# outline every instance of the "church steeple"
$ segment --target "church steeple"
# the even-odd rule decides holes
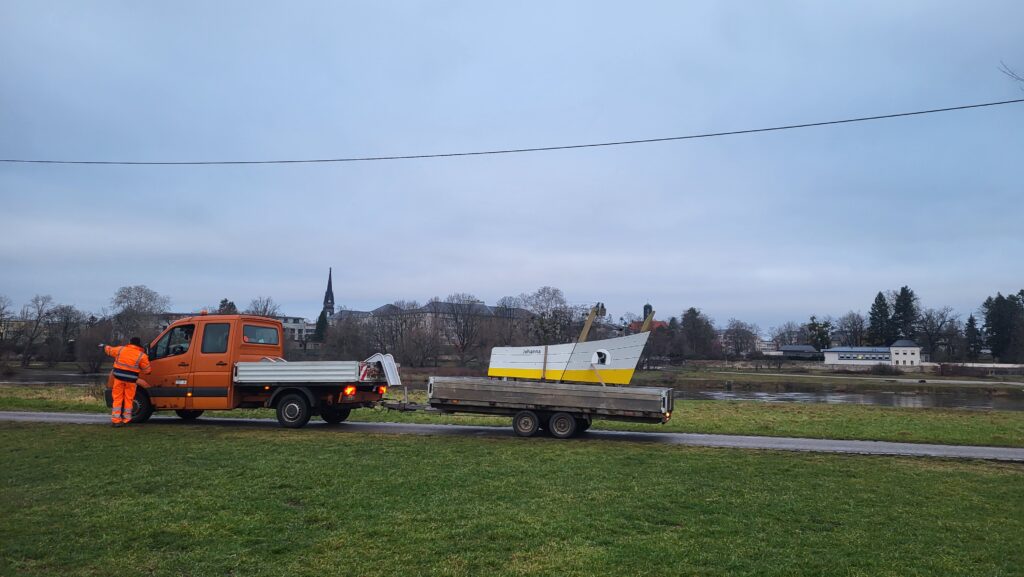
[[[335,303],[332,284],[332,269],[329,267],[329,273],[328,282],[323,304],[324,310],[328,316],[333,316],[335,313]]]

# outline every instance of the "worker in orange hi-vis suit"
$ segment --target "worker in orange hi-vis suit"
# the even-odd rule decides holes
[[[129,423],[133,416],[133,404],[136,392],[136,382],[140,374],[147,374],[151,371],[150,360],[141,345],[140,337],[132,337],[128,345],[117,347],[108,346],[100,344],[106,354],[114,358],[112,374],[113,380],[112,395],[113,401],[112,406],[111,419],[113,426],[118,427]]]

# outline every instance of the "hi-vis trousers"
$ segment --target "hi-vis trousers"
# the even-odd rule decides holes
[[[133,403],[136,392],[136,383],[124,381],[115,378],[112,390],[113,403],[112,404],[111,421],[116,424],[119,423],[129,423],[133,416]]]

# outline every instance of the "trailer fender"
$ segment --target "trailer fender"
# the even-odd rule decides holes
[[[309,402],[311,408],[315,410],[318,405],[317,399],[309,388],[301,386],[289,386],[287,387],[277,388],[266,403],[265,407],[272,408],[276,407],[278,400],[287,394],[295,392],[303,394]]]

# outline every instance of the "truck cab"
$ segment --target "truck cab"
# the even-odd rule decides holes
[[[346,418],[352,408],[372,406],[381,400],[392,374],[397,379],[397,369],[389,355],[376,355],[362,362],[289,363],[283,359],[283,332],[281,323],[275,319],[248,315],[201,315],[176,320],[147,346],[152,371],[139,377],[134,422],[144,422],[156,411],[173,410],[183,419],[195,419],[205,411],[265,407],[278,409],[278,419],[287,427],[303,426],[312,415],[319,415],[328,423],[338,423]],[[108,381],[107,400],[111,404],[112,375]],[[239,366],[248,369],[242,373],[249,376],[239,379]],[[281,404],[287,399],[287,406],[282,416]]]

